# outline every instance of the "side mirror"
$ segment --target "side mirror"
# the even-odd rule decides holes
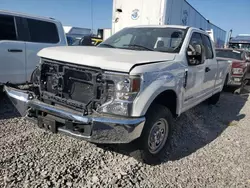
[[[202,46],[199,44],[197,44],[193,46],[191,45],[189,45],[187,53],[188,59],[190,65],[197,65],[202,63]]]

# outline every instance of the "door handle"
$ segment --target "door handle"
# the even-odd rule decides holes
[[[205,72],[209,72],[211,69],[208,67],[206,67],[205,70]]]
[[[23,50],[19,49],[8,49],[8,52],[23,52]]]

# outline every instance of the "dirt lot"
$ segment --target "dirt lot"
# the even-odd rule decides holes
[[[173,136],[172,145],[172,152],[164,161],[161,165],[153,166],[144,165],[127,155],[129,150],[131,149],[129,145],[123,146],[106,146],[100,147],[83,141],[58,134],[52,134],[38,128],[34,125],[20,118],[10,103],[6,98],[0,101],[0,187],[250,187],[250,101],[248,101],[248,96],[239,96],[228,93],[223,93],[219,104],[215,106],[209,106],[202,104],[182,115],[176,122],[176,128]]]

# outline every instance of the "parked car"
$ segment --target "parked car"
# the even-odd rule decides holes
[[[223,48],[225,49],[216,49],[216,56],[218,60],[225,60],[229,62],[231,67],[230,69],[228,78],[226,84],[228,86],[241,86],[244,75],[248,72],[250,67],[249,64],[250,60],[249,57],[250,53],[248,51],[244,50],[239,50],[227,48]]]
[[[168,26],[139,26],[125,28],[115,34],[96,47],[54,47],[41,50],[38,54],[41,58],[40,65],[35,72],[33,91],[25,91],[6,86],[5,91],[17,108],[19,112],[37,123],[39,127],[47,129],[53,132],[60,132],[96,143],[129,143],[134,141],[138,148],[137,158],[149,164],[159,162],[159,157],[170,142],[171,134],[174,127],[173,118],[204,101],[208,100],[209,104],[216,104],[219,99],[226,77],[229,72],[229,64],[225,61],[217,61],[215,53],[210,37],[205,31],[191,27],[166,25]]]
[[[66,37],[63,28],[62,24],[58,21],[52,18],[47,18],[12,12],[8,11],[4,11],[0,10],[0,57],[1,61],[0,68],[0,86],[6,83],[17,84],[22,84],[30,81],[32,73],[35,69],[39,62],[39,58],[37,54],[40,50],[46,47],[59,46],[63,46],[67,45]]]

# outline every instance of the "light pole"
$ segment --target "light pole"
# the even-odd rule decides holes
[[[228,34],[227,44],[226,42],[227,48],[229,46],[229,42],[231,38],[232,34],[232,31],[234,30],[231,29]]]
[[[92,32],[93,34],[93,0],[91,0],[91,24],[92,26],[91,25]]]

